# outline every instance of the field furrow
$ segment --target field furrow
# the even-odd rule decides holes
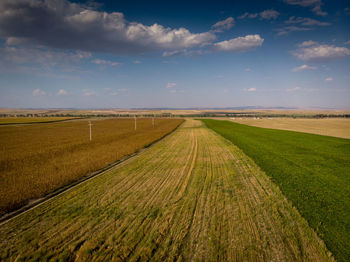
[[[158,143],[127,162],[83,184],[0,226],[0,260],[53,260],[58,259],[76,261],[143,261],[147,260],[162,261],[306,261],[331,261],[332,258],[322,242],[298,213],[259,167],[240,150],[231,143],[207,128],[199,121],[187,120],[179,129]]]

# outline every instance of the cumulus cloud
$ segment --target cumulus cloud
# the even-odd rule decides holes
[[[304,7],[312,7],[312,12],[320,16],[326,16],[327,14],[327,12],[322,11],[321,6],[323,4],[321,0],[284,0],[287,4],[294,5],[298,5]]]
[[[220,21],[216,23],[212,26],[212,30],[215,32],[222,32],[226,30],[228,30],[234,26],[235,21],[233,17],[228,17],[227,19]]]
[[[280,13],[272,9],[267,9],[269,10],[265,10],[259,13],[249,13],[247,12],[238,17],[239,19],[250,18],[255,18],[260,17],[260,19],[264,19],[268,20],[273,19],[277,19],[280,14]]]
[[[57,93],[56,95],[59,96],[67,95],[68,94],[66,90],[62,89],[60,89]]]
[[[329,82],[333,81],[333,78],[332,77],[328,77],[324,80],[327,82]]]
[[[35,96],[42,96],[46,95],[46,92],[40,89],[35,89],[32,91],[32,95]]]
[[[115,67],[113,66],[118,66],[122,64],[118,62],[116,62],[105,60],[100,59],[96,59],[91,62],[94,63],[98,65],[106,65],[111,66]]]
[[[190,48],[207,44],[213,42],[216,37],[213,32],[193,33],[182,27],[177,29],[167,28],[159,24],[155,24],[148,26],[140,23],[127,21],[122,13],[118,12],[109,13],[96,11],[81,4],[72,3],[66,0],[46,0],[48,1],[34,0],[29,1],[21,0],[2,0],[0,3],[0,36],[7,38],[7,41],[21,43],[30,43],[54,48],[84,50],[94,52],[106,52],[122,54],[141,53],[162,49],[177,49]]]
[[[167,83],[166,88],[172,88],[176,86],[176,83]]]
[[[297,72],[307,70],[314,70],[318,68],[314,66],[309,66],[305,64],[303,65],[302,65],[298,67],[292,69],[292,72]]]
[[[292,52],[293,55],[302,60],[306,61],[321,62],[325,62],[336,59],[343,58],[350,55],[350,49],[343,47],[338,47],[331,45],[315,45],[310,47],[300,48]]]
[[[213,44],[213,49],[216,51],[222,51],[241,52],[251,50],[262,45],[264,39],[260,37],[261,36],[257,34],[255,35],[248,35],[244,37],[238,37],[233,39],[220,42]]]

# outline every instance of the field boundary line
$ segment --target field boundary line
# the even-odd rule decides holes
[[[22,125],[39,124],[46,124],[53,123],[66,122],[74,120],[79,120],[86,119],[83,117],[79,117],[81,118],[71,118],[60,120],[47,121],[31,122],[15,123],[0,123],[0,126],[5,126],[18,125]]]
[[[153,146],[160,142],[164,139],[172,134],[180,128],[186,121],[185,119],[181,124],[178,125],[175,129],[161,137],[139,149],[133,153],[125,156],[122,158],[110,164],[91,173],[89,173],[77,180],[65,186],[58,188],[45,196],[37,199],[18,209],[11,212],[7,213],[0,217],[0,226],[1,226],[14,219],[19,216],[24,214],[55,198],[69,191],[82,184],[91,180],[120,165],[124,164],[128,161],[138,156],[149,149]]]

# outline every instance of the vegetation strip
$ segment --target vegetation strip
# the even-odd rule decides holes
[[[87,181],[0,226],[0,261],[23,260],[40,260],[117,261],[123,260],[140,261],[150,260],[157,261],[173,260],[194,261],[272,261],[331,261],[332,258],[322,242],[266,175],[239,149],[231,143],[202,125],[200,121],[188,120],[178,130],[123,165],[112,169],[91,180]]]
[[[338,138],[288,131],[260,128],[219,120],[203,120],[207,127],[212,129],[235,144],[257,163],[273,180],[287,197],[298,209],[308,222],[325,241],[338,261],[350,261],[350,236],[349,232],[350,226],[350,175],[350,140]]]

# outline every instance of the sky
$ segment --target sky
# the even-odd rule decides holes
[[[15,108],[149,108],[242,107],[246,106],[350,109],[350,1],[341,0],[209,1],[135,1],[121,0],[117,1],[29,0],[0,0],[0,107]]]

